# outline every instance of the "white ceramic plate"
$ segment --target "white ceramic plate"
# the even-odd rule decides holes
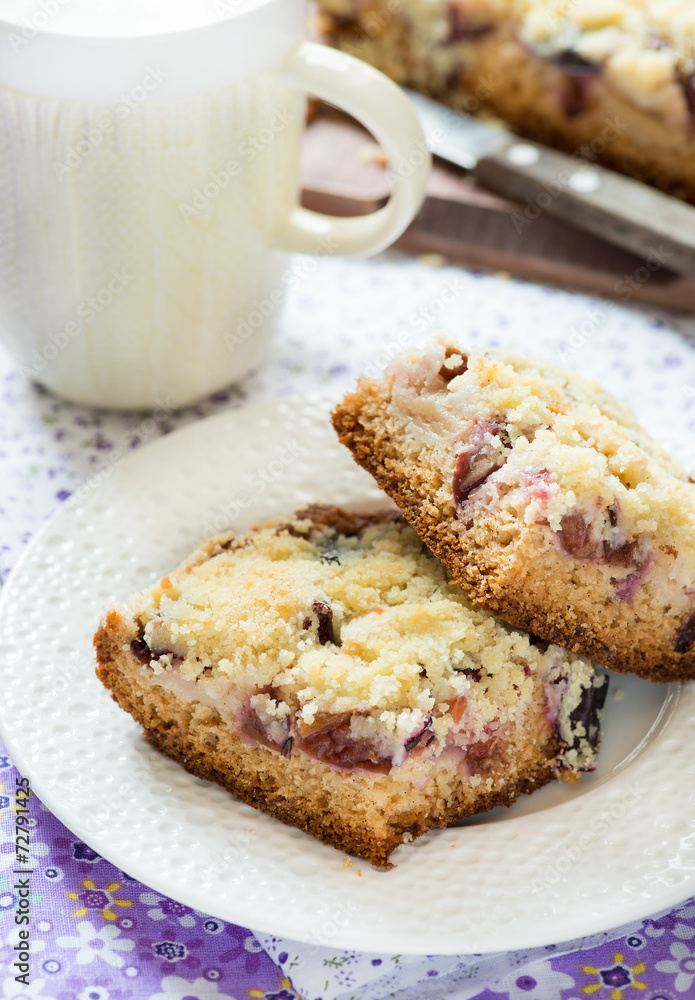
[[[328,420],[328,399],[313,397],[241,409],[200,422],[139,452],[83,486],[32,542],[6,587],[0,606],[0,722],[8,749],[40,798],[68,827],[108,859],[148,885],[191,906],[254,929],[297,939],[372,951],[436,954],[495,951],[543,945],[606,929],[675,904],[695,892],[695,685],[667,688],[624,677],[612,677],[600,770],[578,787],[557,783],[516,804],[454,829],[433,832],[393,855],[398,867],[384,874],[359,861],[345,868],[343,854],[240,803],[218,787],[195,778],[148,747],[132,719],[116,707],[95,677],[91,639],[103,610],[168,571],[202,539],[228,525],[240,528],[316,500],[372,509],[383,504],[384,498],[338,443]]]

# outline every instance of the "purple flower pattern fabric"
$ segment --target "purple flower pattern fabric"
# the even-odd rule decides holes
[[[0,744],[0,1000],[297,1000],[379,1000],[392,996],[404,1000],[626,1000],[671,1000],[695,996],[695,901],[687,901],[672,911],[596,937],[521,953],[462,957],[362,954],[340,949],[340,927],[321,947],[264,936],[188,907],[139,883],[77,838],[32,796],[25,812],[31,833],[30,981],[20,981],[24,940],[16,918],[20,891],[15,873],[16,769]],[[266,365],[241,388],[224,391],[180,412],[173,401],[154,414],[109,413],[68,405],[26,381],[0,347],[0,583],[5,580],[26,542],[49,514],[94,475],[105,476],[132,451],[207,415],[242,404],[332,385],[342,387],[362,371],[377,371],[393,354],[424,339],[432,328],[445,327],[469,341],[519,349],[562,362],[607,385],[638,408],[640,416],[667,446],[675,425],[679,442],[695,437],[695,346],[674,329],[695,333],[693,320],[626,308],[594,299],[386,255],[371,262],[320,260],[290,294],[275,347]],[[694,455],[678,455],[695,466]]]
[[[98,855],[90,846],[73,836],[32,794],[28,803],[28,828],[31,834],[30,862],[17,865],[14,822],[18,814],[15,792],[20,777],[0,742],[0,996],[5,1000],[137,1000],[158,996],[171,1000],[248,997],[273,999],[284,991],[283,1000],[295,1000],[297,995],[283,970],[269,958],[252,932],[210,916],[155,893]],[[29,882],[29,924],[17,923],[19,894],[24,881]],[[23,964],[20,932],[29,927],[29,959]],[[34,873],[28,880],[13,872],[29,868]],[[22,981],[25,964],[28,968],[28,986]]]

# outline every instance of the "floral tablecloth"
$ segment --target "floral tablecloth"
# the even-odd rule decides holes
[[[0,998],[42,1000],[246,1000],[339,1000],[443,1000],[573,1000],[593,996],[600,1000],[669,1000],[695,996],[695,901],[686,901],[677,909],[580,942],[557,943],[526,953],[460,957],[361,954],[340,949],[340,929],[321,947],[263,936],[165,898],[117,868],[72,834],[34,796],[24,797],[25,783],[0,745]],[[433,259],[417,261],[387,254],[372,262],[322,260],[291,293],[269,363],[240,389],[220,392],[199,405],[154,421],[145,414],[106,413],[65,404],[26,380],[0,347],[0,582],[5,580],[22,549],[43,521],[118,450],[140,449],[151,440],[219,410],[328,385],[345,386],[361,371],[378,369],[397,350],[420,341],[432,327],[445,327],[465,340],[512,347],[562,362],[601,381],[634,405],[652,433],[668,445],[677,411],[682,460],[695,459],[682,453],[682,438],[695,441],[695,326],[693,320],[518,283],[499,276],[474,275]],[[18,863],[15,824],[18,816],[31,831],[31,854]],[[23,876],[15,873],[30,864],[33,872],[28,900]],[[26,946],[23,907],[31,912],[30,952]]]

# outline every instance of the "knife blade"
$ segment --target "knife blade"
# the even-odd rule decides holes
[[[517,136],[500,125],[477,119],[403,87],[416,110],[432,153],[470,171],[483,186],[519,202],[519,209],[510,218],[520,233],[544,212],[638,255],[647,262],[647,274],[662,267],[680,274],[695,275],[695,207],[581,157],[567,154]]]

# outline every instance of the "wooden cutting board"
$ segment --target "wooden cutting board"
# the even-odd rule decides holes
[[[438,160],[434,166],[424,207],[396,246],[415,253],[435,253],[476,268],[506,273],[522,278],[604,295],[625,302],[642,302],[672,309],[695,312],[695,278],[678,276],[662,268],[651,270],[642,259],[542,214],[528,225],[518,225],[525,207],[478,188],[470,175]],[[388,199],[390,185],[383,159],[369,134],[351,122],[332,115],[319,115],[307,128],[302,157],[302,203],[308,208],[340,216],[361,215],[374,211]]]

